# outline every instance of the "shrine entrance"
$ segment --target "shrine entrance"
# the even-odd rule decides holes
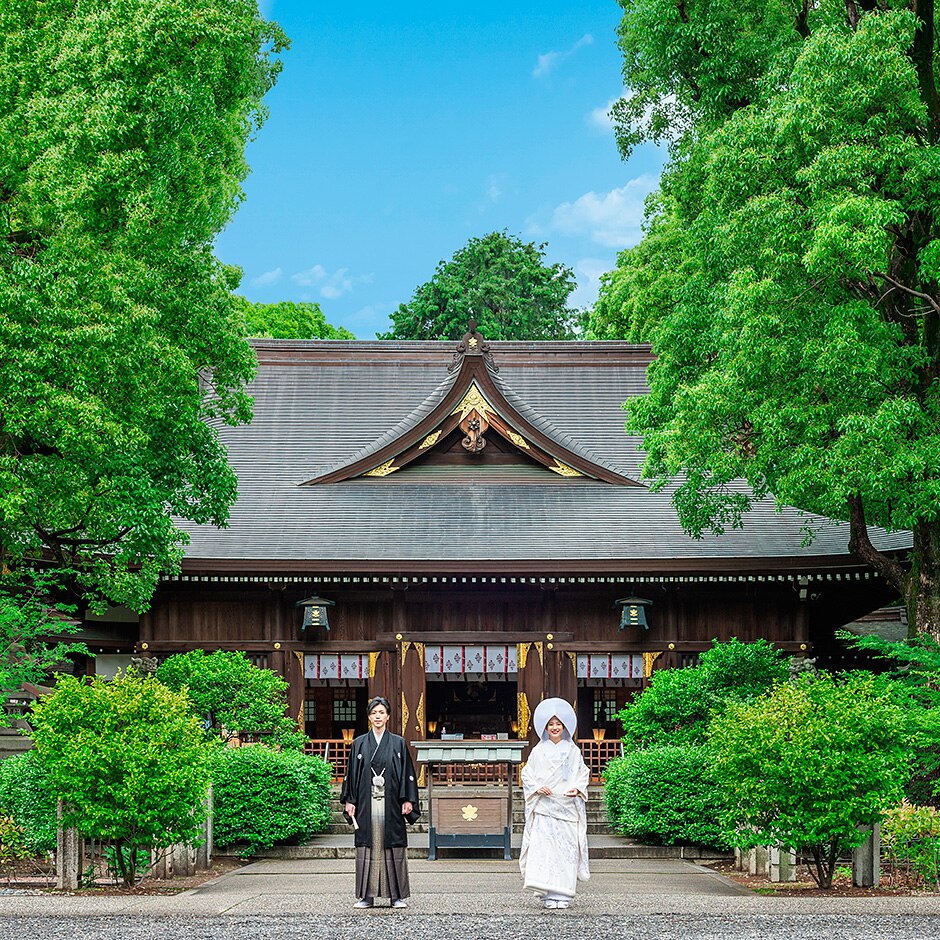
[[[502,740],[514,737],[517,730],[517,685],[515,675],[500,678],[488,677],[429,675],[427,685],[428,736],[447,739],[459,734],[465,738]]]
[[[458,735],[468,739],[507,740],[518,731],[517,650],[515,645],[429,645],[425,646],[426,714],[428,736],[455,739]]]

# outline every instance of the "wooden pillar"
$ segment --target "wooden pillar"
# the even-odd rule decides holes
[[[550,650],[546,649],[545,653],[546,663],[546,682],[545,697],[557,697],[569,702],[577,713],[578,697],[576,667],[576,654],[572,652],[565,652],[554,649]]]
[[[400,710],[399,721],[394,723],[402,730],[400,732],[408,744],[412,754],[412,760],[416,762],[416,749],[409,744],[413,741],[426,739],[426,696],[425,643],[404,639],[398,642],[398,658],[401,669],[400,675],[401,689],[399,704]]]
[[[398,679],[398,672],[395,653],[389,649],[370,653],[370,674],[368,684],[368,697],[382,696],[395,703],[400,701],[400,691]]]
[[[288,713],[297,723],[302,732],[305,727],[304,710],[305,690],[304,667],[304,655],[300,650],[281,650],[274,651],[274,662],[275,668],[284,678],[288,683]]]
[[[83,856],[83,843],[76,828],[62,828],[63,804],[59,799],[57,807],[58,824],[56,862],[57,882],[56,886],[58,890],[72,891],[78,888],[82,872]]]
[[[520,643],[517,648],[518,670],[517,713],[518,730],[517,735],[519,739],[528,739],[532,746],[537,740],[532,722],[532,715],[539,702],[544,698],[545,680],[545,644],[540,641]]]

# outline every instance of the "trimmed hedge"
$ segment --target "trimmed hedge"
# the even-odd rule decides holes
[[[8,816],[23,830],[26,848],[36,853],[54,851],[56,847],[57,819],[57,801],[49,786],[46,772],[32,750],[23,754],[12,756],[0,761],[0,816]]]
[[[662,746],[632,753],[611,762],[605,771],[605,796],[610,824],[623,834],[660,844],[691,843],[727,848],[728,842],[720,823],[723,799],[711,769],[711,752],[706,746]]]
[[[301,841],[327,827],[331,814],[331,768],[322,759],[293,751],[277,751],[262,745],[219,749],[216,757],[213,778],[214,815],[213,828],[214,842],[221,846],[248,843],[242,854],[246,856],[285,840]]]

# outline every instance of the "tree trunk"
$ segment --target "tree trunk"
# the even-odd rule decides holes
[[[908,579],[904,598],[908,613],[910,635],[927,635],[940,642],[940,520],[929,522],[920,522],[915,526],[911,569]]]

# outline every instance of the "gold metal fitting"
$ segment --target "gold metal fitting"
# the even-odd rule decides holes
[[[281,646],[280,642],[275,642],[274,644],[274,648],[275,650],[279,650],[281,647]]]
[[[675,643],[670,642],[668,645],[668,649],[673,651],[676,647]]]
[[[546,636],[547,640],[553,640],[553,634],[551,633],[547,633]]]
[[[554,648],[554,644],[552,643],[548,643],[546,647],[550,650]]]
[[[400,640],[399,641],[403,639],[403,635],[401,633],[397,633],[396,636],[396,640]]]
[[[143,642],[142,644],[141,642],[141,649],[146,650],[150,647],[149,646],[147,642]]]

